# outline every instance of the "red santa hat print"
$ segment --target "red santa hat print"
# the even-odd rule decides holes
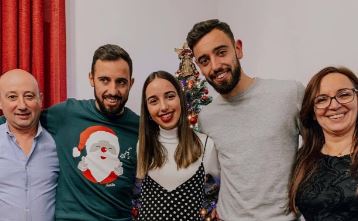
[[[95,143],[101,140],[104,140],[110,143],[113,147],[118,148],[118,153],[119,151],[119,145],[118,138],[113,130],[107,127],[103,126],[92,126],[87,128],[80,134],[80,138],[78,146],[73,148],[73,157],[78,157],[81,155],[81,151],[87,146],[90,146]]]

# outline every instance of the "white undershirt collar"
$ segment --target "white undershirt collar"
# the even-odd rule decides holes
[[[177,134],[178,128],[176,127],[172,129],[166,130],[168,129],[164,129],[160,127],[159,137],[159,141],[164,144],[177,144],[179,143],[178,136],[178,132]]]

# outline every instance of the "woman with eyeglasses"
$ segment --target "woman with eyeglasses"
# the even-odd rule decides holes
[[[303,144],[298,153],[296,163],[293,171],[289,194],[289,210],[297,215],[302,214],[306,221],[348,221],[358,220],[358,198],[357,194],[358,176],[358,140],[357,115],[358,103],[357,99],[358,77],[350,70],[343,67],[327,67],[318,72],[309,82],[306,89],[300,114],[300,118],[302,125],[301,132],[303,140]]]

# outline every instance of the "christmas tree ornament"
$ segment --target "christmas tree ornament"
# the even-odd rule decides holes
[[[132,207],[131,212],[132,217],[134,218],[138,218],[138,208],[134,207]]]
[[[202,218],[205,218],[207,214],[207,210],[205,208],[201,208],[200,210],[200,214]]]
[[[195,115],[193,115],[189,117],[189,121],[191,125],[195,125],[197,122],[197,116]]]
[[[208,90],[206,86],[206,80],[199,79],[199,72],[196,67],[193,61],[193,53],[186,43],[180,48],[176,48],[175,50],[178,55],[180,61],[179,68],[176,72],[176,76],[179,81],[180,82],[184,92],[188,110],[188,119],[191,127],[198,131],[199,130],[198,123],[198,115],[201,110],[201,106],[209,104],[212,100],[212,96],[208,96]]]

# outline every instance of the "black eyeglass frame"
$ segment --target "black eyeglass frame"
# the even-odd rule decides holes
[[[342,90],[341,88],[337,94],[336,92],[336,95],[332,97],[328,96],[329,95],[324,95],[325,96],[330,99],[329,104],[324,107],[317,107],[316,99],[321,96],[323,95],[321,95],[319,95],[314,98],[314,107],[318,109],[324,109],[330,106],[333,99],[335,99],[337,103],[341,104],[341,105],[349,103],[353,101],[355,96],[353,96],[352,100],[343,103],[339,101],[338,100],[336,97],[339,92],[343,90],[351,90],[353,93],[358,94],[358,89],[354,88],[342,88]]]

